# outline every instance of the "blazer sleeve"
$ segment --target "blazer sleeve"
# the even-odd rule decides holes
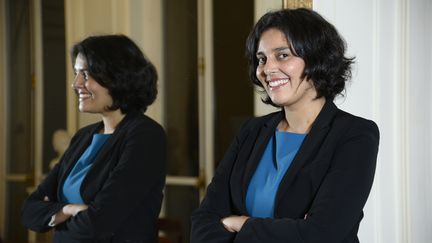
[[[248,219],[236,236],[234,242],[241,243],[270,242],[275,243],[282,242],[286,243],[313,242],[327,243],[341,242],[349,233],[362,216],[362,210],[368,197],[374,177],[379,139],[379,132],[375,123],[365,120],[351,128],[339,144],[335,153],[329,169],[308,212],[306,219],[293,219],[289,218],[275,219],[252,218]]]
[[[37,188],[24,202],[21,212],[21,220],[24,226],[29,229],[38,232],[45,232],[53,228],[47,225],[53,216],[67,204],[60,202],[57,197],[57,194],[59,182],[59,175],[64,159],[71,154],[71,147],[81,139],[82,130],[75,134],[71,140],[70,145],[54,168],[49,172],[47,176]],[[43,199],[48,196],[49,202]]]
[[[21,220],[24,226],[29,229],[38,232],[44,232],[48,231],[53,227],[47,226],[52,216],[62,209],[65,204],[61,203],[56,200],[57,187],[58,183],[57,179],[59,167],[58,163],[49,173],[46,178],[30,196],[26,200],[23,206],[21,213]],[[45,196],[49,198],[50,201],[44,201]]]
[[[247,126],[247,122],[245,122],[228,149],[219,165],[213,178],[207,189],[206,195],[198,209],[194,211],[191,217],[191,228],[190,243],[228,243],[233,241],[235,234],[227,231],[220,221],[223,218],[233,214],[230,201],[229,180],[233,166],[242,143],[246,139],[248,131]]]
[[[149,124],[142,124],[128,130],[117,165],[113,169],[101,189],[90,203],[87,210],[82,211],[59,226],[59,230],[64,231],[61,233],[69,238],[78,240],[91,239],[101,239],[109,237],[119,228],[124,220],[128,217],[146,200],[148,205],[154,207],[147,210],[152,211],[149,215],[157,217],[159,213],[160,202],[155,200],[154,193],[161,193],[165,182],[166,166],[166,138],[165,133],[159,125],[146,126]],[[155,202],[147,202],[153,199]]]

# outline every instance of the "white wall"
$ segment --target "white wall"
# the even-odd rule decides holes
[[[381,136],[377,168],[374,185],[365,209],[365,217],[362,222],[359,234],[361,242],[382,243],[421,243],[432,242],[432,153],[432,128],[432,101],[430,97],[432,90],[432,47],[432,0],[314,0],[313,9],[320,13],[335,26],[348,43],[348,55],[356,56],[356,63],[353,74],[353,79],[347,90],[346,98],[335,100],[339,107],[354,114],[374,120],[379,125]],[[270,109],[260,104],[258,97],[254,114],[259,115],[267,113]],[[257,4],[259,16],[264,12],[262,6]],[[274,2],[275,7],[281,4]]]
[[[426,0],[380,0],[357,1],[353,0],[329,0],[325,1],[315,1],[314,8],[328,18],[340,31],[347,41],[349,53],[357,56],[357,63],[352,84],[349,88],[346,97],[343,101],[339,100],[340,107],[353,113],[375,120],[379,125],[381,133],[381,143],[375,183],[372,193],[365,210],[366,216],[361,227],[360,234],[362,242],[429,242],[432,238],[432,218],[431,211],[432,199],[430,174],[431,170],[430,137],[421,134],[431,134],[430,121],[432,103],[429,95],[431,78],[428,68],[431,61],[430,52],[431,12],[430,1]]]
[[[405,193],[406,175],[403,168],[402,159],[402,149],[405,139],[404,126],[404,101],[405,97],[402,93],[403,72],[399,67],[403,66],[401,57],[404,53],[401,18],[402,13],[398,13],[398,7],[389,1],[379,3],[371,0],[361,1],[316,1],[313,8],[322,14],[335,25],[347,42],[349,55],[356,55],[356,64],[353,74],[353,79],[347,90],[346,98],[337,100],[340,107],[352,113],[375,120],[380,128],[381,136],[379,156],[374,186],[365,209],[365,216],[360,229],[360,239],[364,242],[396,242],[400,239],[406,238],[406,215],[402,209],[406,207]]]
[[[417,1],[410,1],[408,10],[409,20],[408,30],[410,35],[408,39],[409,45],[408,58],[409,62],[408,75],[408,129],[408,148],[409,185],[408,189],[410,202],[409,207],[411,230],[410,234],[412,242],[432,242],[432,167],[431,136],[426,136],[432,132],[431,125],[432,101],[431,97],[432,77],[430,70],[432,61],[431,49],[432,41],[431,35],[432,29],[432,2],[429,0]]]

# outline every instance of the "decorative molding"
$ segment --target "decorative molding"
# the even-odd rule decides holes
[[[6,55],[6,26],[5,28],[6,21],[6,17],[5,1],[0,1],[0,79],[2,80],[0,83],[0,118],[2,119],[2,123],[0,125],[0,198],[3,198],[0,201],[0,235],[5,235],[5,229],[6,197],[6,182],[5,184],[6,160],[7,156],[6,155],[7,147],[6,138],[8,122],[6,118],[7,86],[7,76],[6,72],[7,68]]]
[[[32,6],[33,30],[32,36],[34,44],[32,65],[34,69],[35,89],[35,97],[33,101],[35,106],[35,114],[33,115],[34,123],[34,159],[34,175],[35,179],[34,182],[36,186],[42,181],[43,177],[43,127],[44,129],[43,122],[44,107],[43,103],[44,91],[43,61],[42,20],[42,4],[41,0],[35,0],[31,2]]]
[[[78,127],[78,117],[77,108],[76,95],[71,87],[74,77],[72,68],[71,63],[69,49],[71,48],[72,44],[76,42],[76,36],[80,34],[80,26],[84,26],[83,25],[84,18],[81,11],[79,16],[76,15],[77,9],[82,6],[82,1],[75,1],[65,0],[64,4],[65,8],[65,17],[66,45],[65,55],[66,59],[66,91],[65,89],[66,97],[66,110],[67,130],[70,134],[74,134]]]
[[[378,0],[372,0],[372,11],[373,21],[372,32],[373,36],[372,63],[373,63],[372,70],[372,79],[373,87],[372,93],[374,102],[373,103],[373,109],[372,113],[374,118],[377,122],[381,122],[380,101],[380,70],[381,66],[379,53],[380,47],[380,12],[379,4]],[[375,179],[373,187],[371,192],[370,199],[372,204],[373,212],[370,216],[373,223],[373,227],[375,230],[368,232],[369,236],[375,243],[382,242],[381,238],[383,229],[382,225],[382,214],[381,210],[376,210],[380,207],[380,203],[382,200],[382,184],[380,179]],[[378,157],[378,161],[376,167],[376,175],[383,173],[382,164],[378,162],[380,161],[380,157]]]
[[[410,207],[411,203],[410,186],[410,167],[409,163],[410,153],[410,143],[409,139],[411,131],[409,123],[410,92],[411,84],[409,84],[410,61],[409,58],[409,8],[408,0],[400,0],[398,3],[398,12],[400,23],[397,33],[399,37],[397,43],[399,44],[395,50],[398,54],[399,60],[395,69],[396,75],[399,79],[398,83],[399,87],[398,93],[399,107],[398,128],[400,132],[400,141],[398,144],[400,149],[398,157],[400,158],[400,164],[398,170],[400,178],[399,182],[400,194],[398,194],[400,201],[401,218],[400,222],[401,232],[401,242],[411,242],[411,220]]]
[[[313,0],[283,0],[282,3],[283,8],[293,9],[300,8],[305,8],[312,9],[313,7]]]
[[[205,185],[208,185],[214,174],[214,109],[213,102],[214,98],[213,85],[214,81],[213,68],[213,43],[212,2],[198,1],[198,54],[201,60],[202,65],[206,67],[204,72],[199,73],[198,80],[198,88],[199,92],[198,96],[199,124],[199,142],[199,157],[200,165],[199,172],[200,178],[204,178]],[[200,195],[200,200],[202,200],[205,194],[205,187],[201,187],[199,191]]]

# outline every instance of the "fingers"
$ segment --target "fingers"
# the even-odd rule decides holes
[[[221,219],[221,223],[222,223],[226,230],[232,233],[236,232],[230,227],[230,217],[226,217],[226,218]]]
[[[83,204],[69,204],[63,207],[63,212],[72,216],[75,216],[80,212],[87,209],[88,207],[87,205]]]
[[[242,215],[242,216],[231,215],[231,216],[221,219],[221,222],[224,226],[229,232],[239,232],[243,226],[246,221],[249,217],[245,216]]]

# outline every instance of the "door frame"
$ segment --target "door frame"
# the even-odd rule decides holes
[[[214,105],[213,50],[213,0],[197,0],[197,10],[198,24],[197,28],[198,38],[197,42],[198,46],[197,66],[198,74],[198,117],[199,143],[198,147],[199,155],[199,169],[197,177],[191,176],[179,176],[167,175],[165,183],[169,186],[191,186],[199,189],[199,199],[201,201],[205,194],[206,188],[213,176],[215,163],[214,158]]]
[[[199,94],[198,99],[199,121],[199,168],[200,170],[199,175],[205,177],[202,181],[205,185],[198,185],[200,189],[200,200],[204,197],[206,187],[208,185],[214,174],[214,167],[215,163],[214,158],[214,89],[213,41],[213,1],[198,0],[198,65],[198,86]]]
[[[6,150],[6,130],[8,126],[6,116],[7,98],[7,94],[6,90],[7,86],[7,72],[6,74],[7,69],[6,66],[7,64],[5,56],[6,50],[6,16],[6,10],[5,1],[0,1],[0,63],[0,79],[3,80],[0,84],[0,118],[3,120],[0,124],[0,198],[4,199],[0,201],[0,235],[3,236],[5,235],[5,201],[6,191],[5,193],[6,186],[6,182],[5,178],[6,174]]]

